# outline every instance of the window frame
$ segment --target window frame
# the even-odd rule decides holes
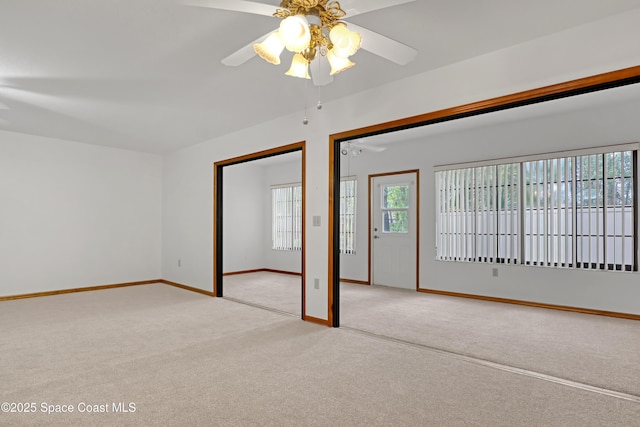
[[[273,185],[270,188],[271,200],[271,249],[278,251],[302,251],[302,183],[292,183]],[[281,202],[280,208],[276,206],[276,198],[278,190],[286,190],[290,193]],[[285,214],[281,215],[283,205],[285,208]],[[285,216],[283,221],[277,220]]]
[[[382,222],[380,225],[381,232],[386,235],[408,235],[410,231],[409,228],[410,220],[409,216],[410,212],[410,202],[409,198],[410,186],[411,184],[407,182],[403,182],[399,183],[395,183],[387,185],[382,185],[380,188],[380,204],[379,208],[381,213],[380,217]],[[385,207],[385,199],[384,190],[390,187],[407,187],[407,203],[405,207]],[[406,231],[401,231],[385,230],[385,213],[394,213],[396,212],[406,214]]]
[[[356,255],[357,231],[357,204],[358,200],[357,193],[358,189],[357,180],[357,176],[346,176],[340,178],[340,190],[338,226],[339,228],[339,253],[342,255]],[[349,193],[346,191],[348,183],[353,183]],[[347,206],[352,206],[352,212],[347,212]],[[353,231],[348,231],[347,228]]]
[[[451,165],[434,166],[436,198],[436,260],[445,261],[499,263],[607,271],[638,271],[638,224],[638,143],[624,144]],[[584,198],[578,163],[587,158],[590,163],[593,156],[600,156],[603,164],[611,161],[617,169],[607,172],[606,164],[595,178],[591,176],[593,171],[589,168],[587,190],[591,192],[591,181],[602,181],[602,191],[595,195],[603,200],[596,210],[582,206],[578,199]],[[464,174],[481,175],[483,168],[497,169],[510,165],[517,165],[517,177],[500,183],[501,174],[497,172],[495,180],[481,181],[481,185],[465,179]],[[485,202],[477,194],[486,187],[490,188],[486,200],[489,210],[486,215],[491,226],[486,229],[485,251],[478,250],[477,242],[485,224],[475,219],[469,223],[467,216],[484,213],[476,206]],[[504,221],[500,218],[505,212],[516,213],[505,243],[499,230]],[[590,246],[595,242],[596,248],[602,255],[595,263],[590,249],[586,259],[581,244],[585,231]],[[517,206],[505,207],[501,194],[509,185],[518,195],[512,198]],[[600,221],[606,224],[600,229],[592,230],[593,216],[598,215],[598,208],[602,211]],[[617,193],[608,201],[607,187],[615,188]],[[532,165],[542,170],[532,174]],[[613,234],[607,232],[607,227],[615,228]],[[613,251],[607,252],[607,245],[614,247]],[[510,240],[511,250],[504,251]],[[587,230],[577,229],[587,223]],[[532,251],[539,251],[534,258]],[[571,169],[567,173],[567,163]]]

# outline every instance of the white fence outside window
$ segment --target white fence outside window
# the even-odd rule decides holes
[[[628,150],[530,160],[436,171],[437,209],[437,260],[518,264],[591,269],[636,271],[636,198],[634,182],[637,159],[637,150]]]

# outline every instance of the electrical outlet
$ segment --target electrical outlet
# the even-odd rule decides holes
[[[314,280],[314,289],[319,290],[319,280],[320,279],[316,278]]]
[[[492,276],[494,277],[498,277],[499,275],[499,273],[498,268],[493,268],[492,271]]]
[[[177,263],[178,267],[181,267],[181,259],[178,259]]]

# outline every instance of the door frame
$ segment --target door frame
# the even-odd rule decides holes
[[[479,101],[418,115],[350,130],[329,135],[329,147],[328,242],[328,323],[334,327],[339,327],[340,319],[340,290],[339,227],[336,221],[339,217],[340,175],[340,143],[355,139],[459,119],[517,107],[621,86],[640,82],[640,65],[612,71],[524,91]]]
[[[369,285],[373,285],[372,278],[373,258],[372,260],[373,243],[371,237],[371,232],[373,221],[373,178],[406,174],[415,174],[416,184],[416,213],[416,246],[415,250],[416,260],[416,281],[415,288],[417,292],[419,288],[420,268],[420,169],[412,169],[410,170],[398,171],[383,173],[372,174],[368,175],[368,281]]]
[[[300,151],[302,167],[301,177],[302,193],[302,238],[301,261],[301,284],[302,288],[301,297],[301,320],[315,320],[307,319],[306,312],[306,197],[306,141],[299,142],[253,153],[215,162],[213,166],[213,280],[213,296],[218,297],[223,297],[223,211],[223,168],[229,166],[289,153]]]

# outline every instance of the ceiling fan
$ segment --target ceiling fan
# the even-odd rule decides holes
[[[360,48],[400,65],[405,65],[413,60],[418,53],[415,49],[371,30],[345,21],[344,18],[415,1],[416,0],[344,0],[350,8],[343,10],[337,0],[282,0],[279,7],[258,2],[239,0],[181,0],[184,5],[242,12],[275,17],[282,19],[279,28],[261,36],[223,59],[222,63],[228,66],[239,66],[256,55],[275,65],[280,63],[279,55],[284,48],[294,53],[291,68],[285,74],[302,78],[312,78],[315,86],[323,86],[332,82],[334,75],[355,65],[349,58]]]
[[[387,147],[368,144],[362,139],[355,139],[357,140],[346,141],[342,143],[340,148],[342,156],[348,156],[355,157],[361,154],[365,151],[376,153],[386,151]]]

